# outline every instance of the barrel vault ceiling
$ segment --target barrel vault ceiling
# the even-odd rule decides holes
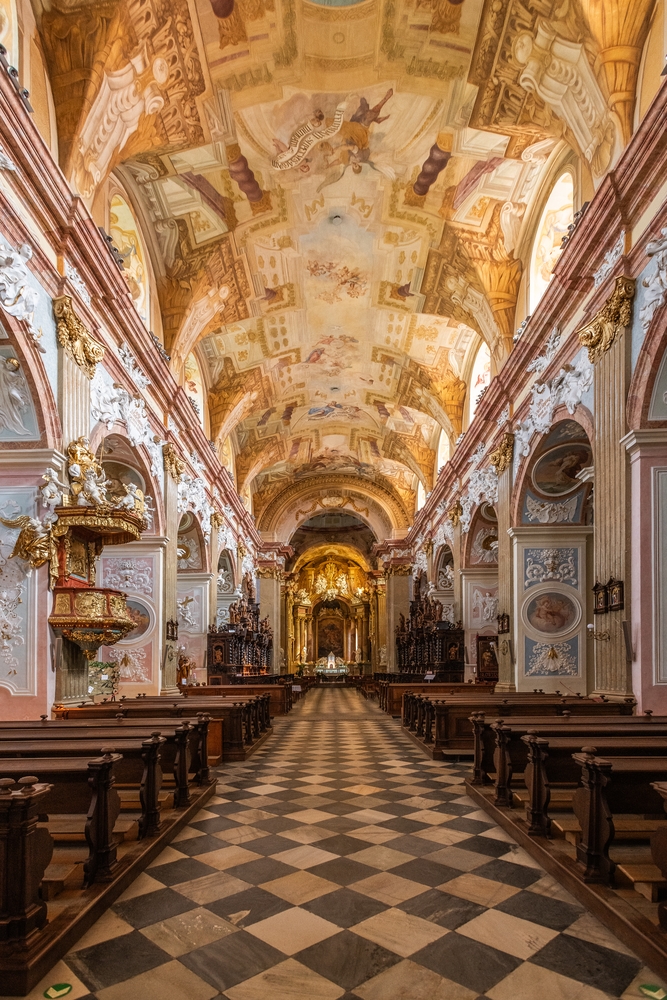
[[[367,0],[357,3],[340,0],[108,0],[103,4],[52,0],[35,11],[53,86],[62,169],[92,207],[114,172],[124,185],[145,234],[158,293],[164,340],[177,376],[194,357],[200,370],[209,434],[259,518],[285,487],[326,476],[326,483],[379,483],[413,517],[418,483],[428,492],[435,480],[440,431],[453,446],[464,425],[474,357],[484,341],[497,371],[511,350],[526,256],[524,245],[555,159],[570,151],[584,164],[585,184],[594,187],[627,137],[631,113],[622,101],[634,85],[638,60],[627,57],[623,79],[614,78],[614,60],[599,53],[642,45],[651,0],[626,4],[596,0]],[[546,101],[526,73],[555,40],[566,40],[590,96],[592,141],[573,127],[576,116]],[[131,96],[117,115],[112,102],[131,85]]]

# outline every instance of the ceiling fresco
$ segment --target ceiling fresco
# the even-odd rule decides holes
[[[149,245],[134,248],[132,279],[146,266],[140,254],[150,250],[166,349],[199,410],[207,432],[258,520],[284,488],[325,474],[345,484],[382,482],[411,519],[418,495],[433,487],[442,431],[451,451],[474,409],[479,347],[487,345],[491,377],[509,356],[529,254],[525,243],[538,224],[557,164],[569,151],[583,163],[583,185],[593,190],[629,135],[627,93],[633,88],[651,1],[637,0],[616,20],[591,0],[362,0],[192,0],[110,0],[106,5],[53,0],[38,21],[52,75],[63,170],[91,205],[112,169],[123,184]],[[544,238],[540,275],[546,284],[570,206],[562,204]],[[568,103],[549,85],[553,52],[578,82]],[[127,107],[107,135],[109,88],[127,97]],[[113,224],[121,235],[131,228],[117,199]],[[135,288],[132,294],[145,313],[148,300]]]

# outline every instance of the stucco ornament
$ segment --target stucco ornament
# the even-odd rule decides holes
[[[6,243],[0,242],[0,302],[5,312],[17,319],[25,322],[29,333],[34,343],[42,353],[47,353],[39,343],[42,333],[41,329],[36,329],[34,323],[34,315],[38,300],[38,292],[29,284],[30,274],[26,265],[32,257],[32,248],[27,244],[23,244],[15,250]]]
[[[151,381],[139,367],[133,354],[127,344],[123,344],[118,350],[118,355],[123,366],[139,389],[142,390],[151,385]]]
[[[131,444],[135,447],[144,446],[150,457],[152,475],[161,483],[164,469],[164,462],[162,448],[166,442],[153,432],[150,425],[145,402],[140,396],[131,394],[124,388],[114,383],[110,375],[102,365],[98,365],[91,382],[91,417],[93,422],[102,421],[110,431],[116,421],[125,423]]]
[[[559,502],[538,501],[527,495],[526,500],[527,516],[529,521],[535,521],[542,524],[569,523],[573,521],[576,513],[578,499],[576,495],[567,501]]]
[[[634,279],[619,275],[616,279],[614,290],[605,304],[590,323],[578,331],[579,342],[588,349],[589,359],[593,365],[604,356],[625,327],[630,325],[632,318],[632,305],[635,292],[635,283]]]
[[[640,311],[640,321],[644,332],[646,332],[657,309],[664,304],[667,294],[667,228],[663,228],[659,238],[648,243],[646,247],[647,256],[654,258],[656,266],[651,276],[643,279],[642,285],[646,290],[643,297],[643,304]]]
[[[533,387],[530,408],[527,418],[518,424],[514,431],[515,459],[530,454],[530,442],[535,433],[546,433],[552,426],[554,409],[559,405],[565,405],[569,413],[573,415],[583,396],[592,384],[594,371],[587,349],[583,348],[570,363],[564,365],[555,377],[549,381],[535,384]]]
[[[206,483],[199,477],[194,479],[183,473],[180,477],[177,489],[177,509],[180,515],[190,511],[199,515],[202,532],[207,542],[210,541],[211,531],[211,515],[215,510],[208,500]]]
[[[526,588],[545,582],[552,582],[565,583],[576,587],[578,583],[575,562],[575,548],[549,548],[541,549],[526,549],[525,584]]]

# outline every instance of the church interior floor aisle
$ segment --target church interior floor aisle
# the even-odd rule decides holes
[[[207,1000],[224,997],[230,1000],[461,1000],[595,1000],[640,997],[639,984],[659,982],[654,975],[553,880],[464,794],[465,767],[428,761],[401,732],[399,724],[347,688],[317,688],[288,717],[277,721],[273,738],[248,762],[219,768],[217,795],[29,996],[39,997],[51,983],[73,983],[70,1000]]]

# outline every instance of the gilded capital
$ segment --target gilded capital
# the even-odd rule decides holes
[[[498,447],[490,454],[490,462],[494,467],[497,475],[499,476],[510,466],[513,457],[514,443],[514,434],[506,431]]]
[[[635,292],[635,279],[620,276],[616,278],[614,290],[605,304],[590,323],[578,331],[579,342],[588,349],[589,360],[594,364],[607,352],[625,327],[630,325],[632,318],[632,305]]]
[[[104,347],[96,341],[85,327],[74,311],[72,304],[72,300],[68,295],[53,299],[53,308],[56,321],[57,338],[60,345],[89,379],[93,378],[97,364],[102,361],[105,353]]]
[[[181,475],[185,472],[186,466],[184,461],[180,459],[176,450],[172,444],[167,443],[163,447],[163,454],[164,468],[174,481],[178,482]]]
[[[457,500],[447,512],[447,516],[451,523],[455,526],[459,524],[463,509],[460,500]]]

